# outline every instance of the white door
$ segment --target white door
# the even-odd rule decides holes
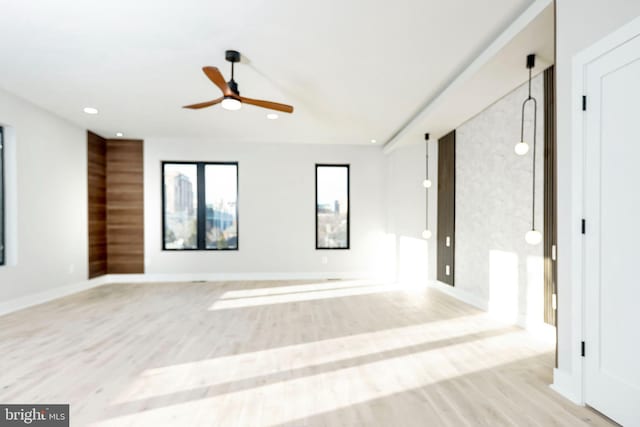
[[[585,121],[585,216],[586,220],[585,249],[585,402],[624,426],[640,426],[640,35],[619,46],[587,65],[585,75],[587,102]]]

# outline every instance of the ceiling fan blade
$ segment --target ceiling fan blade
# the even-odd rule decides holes
[[[219,98],[211,101],[195,104],[184,106],[181,108],[190,109],[200,109],[212,106],[221,102],[221,101],[225,98],[221,97]]]
[[[269,101],[259,100],[243,97],[240,96],[239,99],[243,103],[254,105],[260,107],[279,111],[289,113],[293,113],[294,107],[289,105],[272,102]]]
[[[203,67],[203,71],[212,82],[217,86],[218,86],[225,96],[231,95],[235,95],[234,94],[228,85],[218,68],[210,66]]]

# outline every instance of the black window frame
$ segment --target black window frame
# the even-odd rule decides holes
[[[211,161],[207,162],[197,161],[161,161],[161,182],[162,204],[161,208],[162,222],[162,251],[175,252],[202,251],[239,251],[240,247],[239,206],[239,162],[235,161]],[[197,208],[197,248],[167,248],[165,238],[166,224],[165,201],[166,203],[165,184],[165,165],[195,165],[197,173],[197,193],[196,195],[198,203]],[[235,248],[207,248],[206,243],[206,220],[205,167],[208,165],[232,165],[236,167],[236,237],[237,244]]]
[[[0,211],[1,215],[0,220],[0,266],[4,266],[6,263],[6,214],[5,203],[6,199],[5,194],[6,189],[5,180],[6,175],[5,172],[5,149],[4,130],[2,126],[0,126]]]
[[[315,163],[315,232],[315,246],[316,250],[350,250],[350,234],[351,230],[350,221],[351,210],[350,193],[350,164]],[[318,173],[318,169],[321,167],[332,167],[347,168],[347,243],[346,247],[320,247],[318,239]]]

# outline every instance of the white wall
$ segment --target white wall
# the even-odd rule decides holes
[[[532,246],[525,243],[524,234],[531,229],[532,179],[532,104],[528,104],[525,125],[525,139],[530,145],[530,152],[524,156],[514,154],[514,145],[520,140],[521,106],[527,95],[527,84],[524,84],[461,126],[456,131],[456,291],[466,293],[499,317],[525,325],[538,325],[543,323],[543,245]],[[543,232],[544,134],[543,77],[539,75],[533,79],[532,94],[537,100],[536,206],[536,229]]]
[[[359,146],[277,144],[232,144],[202,140],[147,138],[144,145],[145,207],[145,252],[146,272],[152,274],[213,274],[226,273],[238,275],[255,274],[262,277],[267,273],[273,276],[302,277],[311,275],[326,276],[383,273],[386,262],[384,199],[384,157],[380,147]],[[239,251],[212,251],[178,252],[161,250],[161,161],[239,161]],[[315,250],[315,163],[350,163],[350,214],[351,250]],[[328,263],[322,264],[322,257],[327,257]]]
[[[572,59],[576,54],[636,17],[640,15],[640,2],[636,0],[557,0],[557,41],[556,58],[557,75],[558,187],[558,354],[559,370],[554,373],[554,381],[560,390],[569,395],[571,384],[579,383],[580,373],[575,362],[579,348],[581,337],[572,336],[573,307],[582,302],[573,300],[571,290],[573,277],[571,271],[572,241],[580,232],[579,219],[582,214],[580,207],[572,205],[572,174],[574,166],[582,160],[573,155],[571,145],[572,137],[571,124],[572,106],[581,100],[572,98]],[[574,396],[580,392],[574,389]]]
[[[7,223],[9,265],[0,267],[0,304],[34,294],[44,293],[62,286],[86,280],[88,272],[87,253],[87,185],[86,132],[29,103],[0,90],[0,125],[6,128],[5,142],[7,150],[7,212],[10,216]]]
[[[395,264],[396,279],[403,283],[416,282],[423,282],[436,279],[437,205],[437,162],[438,150],[437,141],[430,141],[429,146],[429,176],[433,186],[428,190],[429,200],[429,228],[433,234],[429,240],[422,239],[422,234],[426,224],[426,212],[425,189],[422,184],[425,177],[425,141],[420,141],[414,144],[403,146],[391,152],[386,159],[386,201],[387,228],[389,243],[393,249],[392,260]]]

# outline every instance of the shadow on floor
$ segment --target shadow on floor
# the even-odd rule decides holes
[[[440,340],[425,342],[420,344],[349,358],[294,369],[290,369],[270,374],[245,378],[240,380],[204,386],[196,388],[116,405],[112,405],[109,409],[110,416],[118,416],[138,412],[141,406],[149,410],[164,406],[167,404],[174,405],[201,398],[207,398],[224,394],[238,392],[277,383],[289,381],[296,379],[365,365],[376,362],[444,348],[444,347],[457,345],[515,332],[516,328],[503,328],[474,333]]]

